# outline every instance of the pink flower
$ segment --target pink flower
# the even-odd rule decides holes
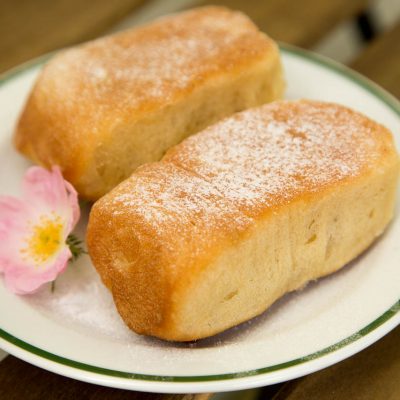
[[[0,196],[0,272],[4,273],[5,285],[16,294],[25,294],[33,292],[46,282],[52,281],[65,269],[72,254],[66,241],[70,233],[76,224],[80,215],[77,194],[72,185],[64,180],[58,167],[53,167],[52,172],[40,167],[32,167],[27,170],[23,180],[23,192],[22,199],[9,196]]]

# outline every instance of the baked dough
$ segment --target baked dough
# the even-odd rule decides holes
[[[281,101],[236,114],[187,139],[167,152],[161,161],[143,166],[93,206],[88,226],[87,241],[91,258],[105,284],[111,291],[120,314],[129,327],[139,333],[177,341],[193,340],[213,335],[258,315],[284,294],[304,286],[307,282],[338,270],[368,247],[377,236],[381,234],[393,215],[399,160],[389,130],[360,114],[340,105],[311,101]]]
[[[45,66],[34,87],[20,118],[15,135],[15,144],[18,150],[34,161],[45,166],[59,165],[65,178],[70,181],[83,197],[94,201],[130,175],[138,165],[159,160],[167,149],[218,120],[237,111],[281,98],[284,88],[281,64],[277,45],[257,28],[244,14],[219,7],[205,7],[163,18],[145,26],[100,39],[60,52]]]

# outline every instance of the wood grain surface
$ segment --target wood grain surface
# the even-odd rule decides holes
[[[89,384],[54,374],[28,364],[12,356],[9,356],[0,363],[0,400],[50,400],[54,399],[61,400],[169,400],[207,400],[211,396],[208,394],[156,394],[135,392],[110,388]]]
[[[367,349],[344,361],[329,368],[288,383],[283,387],[274,400],[308,400],[312,399],[325,400],[400,400],[400,326],[388,335]]]
[[[40,0],[0,0],[0,71],[4,71],[14,66],[37,56],[61,47],[91,39],[103,33],[117,22],[144,2],[145,0]]]
[[[0,7],[0,72],[47,52],[93,38],[103,34],[115,24],[145,2],[149,3],[151,0],[82,0],[0,0]],[[368,0],[332,0],[328,1],[312,0],[270,0],[266,1],[252,0],[200,0],[193,5],[219,4],[243,11],[254,20],[259,27],[275,39],[303,47],[311,47],[340,22],[353,17],[367,6]]]
[[[88,0],[35,0],[0,0],[0,72],[48,51],[95,37],[103,33],[128,13],[140,6],[146,0],[99,0],[95,2]],[[324,370],[292,382],[263,389],[261,399],[269,400],[280,390],[274,400],[301,400],[305,399],[332,400],[352,399],[357,400],[400,400],[400,327],[366,350],[347,360]],[[270,0],[266,1],[246,0],[200,0],[198,4],[221,4],[242,10],[250,15],[260,27],[274,38],[304,47],[311,47],[342,21],[351,18],[366,7],[369,1],[359,0],[350,1],[344,0],[323,1],[307,0],[300,2],[293,0]],[[54,374],[30,365],[13,357],[9,356],[0,363],[0,400],[50,400],[54,399],[69,400],[75,399],[102,400],[135,399],[152,400],[207,400],[211,395],[167,395],[132,392],[88,384]],[[396,96],[400,97],[400,23],[389,32],[381,36],[360,55],[352,64],[354,68],[384,87]]]
[[[352,63],[351,67],[363,74],[389,91],[400,99],[400,20],[392,29],[378,38]]]

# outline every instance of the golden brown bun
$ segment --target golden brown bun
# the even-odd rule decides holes
[[[336,271],[359,254],[381,233],[393,215],[399,160],[389,130],[360,114],[340,105],[311,101],[281,101],[236,114],[187,139],[170,150],[161,161],[140,167],[133,175],[96,203],[91,212],[87,235],[89,251],[94,264],[103,280],[112,293],[119,312],[129,327],[137,332],[170,340],[186,341],[210,336],[258,315],[285,293],[301,287],[309,281]]]
[[[243,14],[220,7],[205,7],[160,19],[148,25],[94,41],[59,53],[45,66],[34,87],[21,116],[15,134],[15,144],[18,150],[34,161],[49,167],[55,164],[60,166],[66,179],[72,183],[83,197],[94,200],[103,195],[133,172],[141,164],[159,160],[167,149],[214,122],[234,112],[281,98],[284,86],[278,47]]]

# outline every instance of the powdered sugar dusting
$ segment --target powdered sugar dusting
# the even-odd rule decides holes
[[[226,200],[221,192],[205,180],[171,164],[161,162],[143,166],[129,179],[116,188],[109,196],[105,196],[101,201],[101,205],[111,213],[113,222],[132,214],[136,222],[134,235],[139,238],[143,227],[144,233],[162,237],[164,250],[170,247],[171,251],[177,252],[177,248],[187,249],[193,247],[190,254],[194,257],[203,250],[201,243],[205,246],[212,246],[215,237],[205,235],[205,232],[217,232],[221,235],[234,230],[230,221],[235,220],[234,231],[239,231],[248,227],[252,220],[241,213],[231,202]],[[141,248],[141,252],[147,250]]]
[[[298,197],[355,176],[365,168],[370,167],[381,154],[382,139],[377,137],[382,134],[383,127],[342,106],[308,101],[279,102],[243,112],[229,118],[186,140],[169,151],[161,162],[144,165],[97,204],[113,216],[108,223],[117,224],[115,229],[120,229],[129,221],[135,221],[135,226],[130,234],[141,240],[142,236],[158,237],[163,244],[163,251],[171,250],[170,254],[189,253],[194,258],[213,245],[213,241],[226,237],[233,238],[253,224],[253,217],[269,209],[289,202]],[[150,253],[158,250],[140,248]]]
[[[356,175],[372,161],[380,155],[380,143],[376,136],[383,128],[357,113],[338,105],[305,101],[296,102],[280,102],[244,112],[227,119],[196,136],[188,139],[170,151],[164,159],[177,165],[202,177],[220,190],[226,198],[241,206],[252,207],[268,207],[287,201],[304,192],[320,190],[325,186]]]
[[[166,104],[180,92],[189,90],[208,76],[221,71],[228,72],[245,60],[264,55],[271,42],[242,14],[216,7],[208,7],[164,18],[144,27],[97,40],[82,46],[67,50],[55,58],[46,69],[45,79],[50,79],[65,103],[80,101],[85,109],[89,107],[92,113],[104,113],[111,106],[114,115],[125,115],[142,107],[149,107],[149,104]]]

